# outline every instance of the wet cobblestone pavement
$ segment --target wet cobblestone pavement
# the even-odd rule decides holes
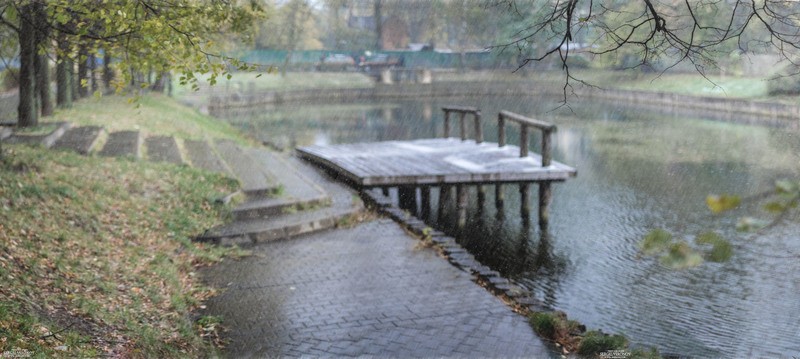
[[[359,225],[353,228],[333,230],[286,241],[266,243],[253,248],[254,255],[238,261],[227,261],[202,273],[209,284],[225,289],[222,294],[210,300],[203,314],[221,315],[230,330],[227,334],[231,340],[226,355],[233,358],[250,357],[320,356],[445,357],[511,357],[544,358],[554,356],[531,329],[524,317],[513,312],[505,304],[472,281],[470,275],[452,266],[430,249],[419,247],[420,241],[411,238],[392,221],[383,219]]]

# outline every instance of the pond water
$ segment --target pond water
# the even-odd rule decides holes
[[[668,115],[615,105],[571,103],[571,109],[553,110],[555,102],[523,97],[480,97],[327,104],[298,104],[234,112],[221,116],[261,139],[292,146],[422,138],[442,135],[442,114],[439,109],[445,105],[478,106],[485,117],[484,133],[488,141],[496,141],[494,119],[501,108],[555,123],[559,127],[554,139],[554,159],[578,168],[578,178],[555,184],[549,233],[541,234],[520,224],[518,191],[512,186],[505,186],[505,218],[498,222],[491,195],[481,210],[472,199],[467,232],[458,239],[480,260],[529,288],[542,301],[590,327],[627,335],[635,345],[656,346],[661,352],[693,357],[800,357],[800,219],[794,217],[762,233],[738,233],[734,228],[738,216],[767,216],[754,201],[722,217],[709,214],[704,201],[709,193],[735,193],[746,197],[767,191],[778,178],[800,178],[800,133],[795,129],[747,125],[683,115]],[[696,235],[712,229],[734,244],[734,256],[725,263],[706,262],[697,267],[683,270],[665,269],[656,258],[640,255],[639,244],[648,232],[659,227],[691,242]],[[450,229],[452,214],[439,225]],[[513,129],[508,138],[516,144]],[[537,203],[534,189],[531,204]]]

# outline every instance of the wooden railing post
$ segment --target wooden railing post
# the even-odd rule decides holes
[[[498,143],[499,147],[501,147],[505,146],[506,142],[505,122],[505,118],[501,112],[499,115],[498,113]]]
[[[459,116],[460,136],[462,141],[466,141],[468,138],[468,126],[466,117],[469,113],[473,115],[475,135],[475,139],[476,143],[483,143],[483,133],[481,125],[481,113],[477,108],[469,107],[441,107],[444,112],[445,137],[450,137],[450,113],[457,113]]]
[[[481,112],[477,110],[474,114],[474,123],[475,137],[475,141],[479,144],[483,142],[483,133],[481,123]]]
[[[468,140],[467,139],[467,130],[465,121],[466,113],[467,112],[459,112],[460,118],[459,117],[460,128],[460,132],[462,141]]]
[[[520,157],[527,157],[528,155],[529,150],[528,149],[529,145],[528,126],[524,125],[520,125]]]
[[[450,120],[449,122],[450,111],[446,109],[444,109],[444,138],[448,138],[449,137],[450,129]]]
[[[551,161],[551,130],[547,129],[542,130],[542,167],[546,167],[550,165]]]

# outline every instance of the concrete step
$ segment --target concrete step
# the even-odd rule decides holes
[[[242,244],[253,244],[277,240],[289,239],[296,236],[335,227],[338,223],[359,212],[352,209],[332,208],[328,207],[321,209],[290,214],[283,214],[268,218],[261,218],[237,221],[209,230],[196,240],[224,245]]]
[[[234,217],[238,220],[272,216],[282,213],[292,212],[330,205],[330,198],[323,189],[297,171],[294,167],[289,165],[283,155],[263,149],[255,148],[243,149],[244,153],[257,162],[281,185],[277,198],[253,198],[237,207],[233,211]]]
[[[214,151],[211,145],[206,140],[184,140],[184,145],[188,159],[194,167],[201,168],[210,171],[224,174],[232,177],[233,175],[231,171]]]
[[[119,157],[128,156],[139,159],[142,141],[140,131],[119,131],[110,133],[108,140],[98,155],[110,157]]]
[[[266,197],[249,200],[237,206],[232,211],[235,220],[242,220],[273,217],[277,215],[307,210],[330,205],[330,198],[326,195],[320,195],[313,198],[300,200],[293,198],[287,198],[283,197],[271,198]]]
[[[31,135],[14,132],[4,140],[4,142],[11,143],[40,144],[49,149],[67,130],[71,128],[71,123],[67,122],[59,122],[54,124],[57,126],[54,130],[47,134],[35,135]],[[44,126],[48,125],[48,123],[41,123],[40,125]]]
[[[53,148],[71,150],[83,155],[87,155],[97,142],[104,129],[98,126],[81,126],[69,129],[55,142]]]
[[[248,156],[235,142],[228,140],[217,140],[215,144],[220,157],[225,161],[235,177],[239,179],[242,187],[242,191],[250,198],[254,198],[272,195],[279,191],[279,185],[276,180],[272,177],[262,164]]]
[[[147,150],[148,159],[152,161],[161,162],[166,162],[180,165],[184,163],[178,144],[174,137],[170,136],[150,136],[145,139],[145,143]]]
[[[292,156],[285,159],[286,164],[305,179],[315,184],[328,194],[330,199],[330,206],[291,213],[282,213],[262,218],[238,220],[209,230],[196,240],[228,245],[235,244],[251,244],[275,240],[285,239],[334,227],[351,217],[359,214],[364,208],[362,203],[355,191],[337,182],[312,166]]]

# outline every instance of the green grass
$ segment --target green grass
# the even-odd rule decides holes
[[[596,86],[604,88],[673,93],[698,96],[711,96],[732,98],[755,99],[767,97],[767,80],[760,78],[709,75],[705,78],[697,73],[644,73],[636,71],[594,70],[576,70],[573,75],[579,79]],[[559,80],[558,76],[549,73],[548,78],[552,81]]]
[[[645,73],[633,70],[625,71],[620,71],[597,69],[575,69],[570,72],[575,78],[597,87],[609,89],[621,89],[645,91],[675,93],[689,95],[752,99],[763,99],[768,98],[768,80],[761,78],[709,75],[705,78],[696,73]],[[447,72],[435,75],[438,81],[493,82],[521,82],[532,81],[560,87],[564,85],[565,77],[564,71],[521,71],[514,73],[512,69],[468,72],[462,74],[455,72]],[[578,88],[581,84],[574,80],[569,81]]]
[[[596,331],[590,331],[585,334],[580,343],[577,353],[584,356],[595,355],[608,351],[626,349],[628,345],[627,339],[621,335],[609,335]]]
[[[194,276],[194,267],[220,260],[223,256],[238,254],[235,250],[192,243],[190,238],[219,223],[229,210],[213,200],[235,190],[234,180],[188,167],[123,159],[91,157],[21,145],[3,145],[3,159],[0,163],[0,334],[0,352],[27,349],[36,357],[82,357],[102,355],[129,357],[197,357],[215,351],[190,319],[190,313],[213,291],[202,286]]]
[[[215,86],[209,88],[206,76],[199,76],[201,89],[196,93],[192,91],[190,86],[181,86],[176,77],[174,81],[174,93],[177,98],[189,96],[207,96],[209,91],[222,93],[238,91],[244,93],[253,89],[257,90],[288,91],[308,89],[336,89],[374,87],[374,81],[368,76],[362,73],[352,72],[288,72],[284,77],[277,73],[256,73],[240,72],[234,74],[230,80],[224,78],[218,78]]]
[[[173,99],[161,94],[151,94],[137,98],[126,96],[113,95],[96,98],[88,98],[74,103],[72,109],[60,110],[49,121],[69,121],[76,125],[96,125],[103,126],[108,132],[123,130],[141,130],[149,134],[170,135],[186,139],[227,138],[241,143],[249,141],[240,132],[225,122],[200,113],[194,109],[179,103]]]
[[[58,127],[56,123],[53,123],[48,121],[48,123],[41,123],[39,126],[31,127],[16,128],[15,131],[16,134],[29,135],[46,135],[52,132]]]

